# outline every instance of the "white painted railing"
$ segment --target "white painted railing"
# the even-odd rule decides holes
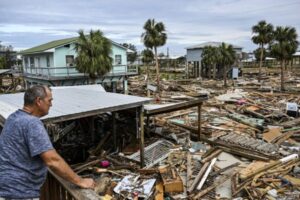
[[[82,73],[79,73],[76,67],[54,67],[56,68],[48,67],[25,67],[24,69],[24,73],[28,75],[38,76],[45,77],[66,77],[79,76],[83,76],[86,74]],[[138,68],[136,67],[131,67],[128,69],[127,65],[114,65],[112,69],[108,74],[108,75],[121,74],[126,74],[130,73],[131,74],[137,74],[138,72]]]

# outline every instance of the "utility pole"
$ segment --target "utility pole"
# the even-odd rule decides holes
[[[170,66],[169,53],[169,48],[167,46],[167,64],[168,70],[170,70]]]

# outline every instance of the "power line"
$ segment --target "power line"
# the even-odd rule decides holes
[[[282,4],[272,5],[261,8],[254,9],[250,10],[243,11],[243,12],[247,12],[249,13],[258,11],[265,10],[269,8],[283,7],[292,6],[290,5],[300,4],[300,1],[296,1],[294,2],[286,3]]]

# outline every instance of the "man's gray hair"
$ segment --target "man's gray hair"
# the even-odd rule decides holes
[[[47,90],[45,89],[49,89],[51,91],[47,86],[40,85],[36,85],[26,90],[24,96],[24,105],[33,105],[35,103],[35,99],[38,97],[41,97],[39,98],[44,99],[47,95]]]

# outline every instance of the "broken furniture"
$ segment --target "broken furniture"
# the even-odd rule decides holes
[[[167,166],[163,166],[159,168],[159,171],[161,175],[163,183],[165,193],[166,192],[183,192],[183,183],[180,176],[179,177],[177,170],[173,167]]]

